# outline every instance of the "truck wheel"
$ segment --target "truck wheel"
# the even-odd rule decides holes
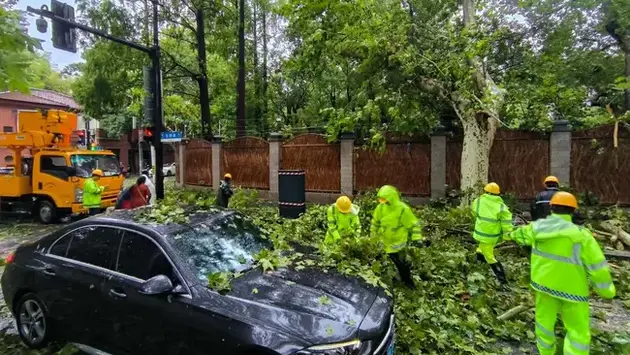
[[[52,202],[45,200],[40,201],[36,210],[37,212],[37,217],[42,224],[50,224],[56,221],[57,215],[57,208]]]

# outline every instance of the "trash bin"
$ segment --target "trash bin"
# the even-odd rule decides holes
[[[279,170],[279,213],[281,217],[295,219],[305,212],[305,172],[302,170]]]

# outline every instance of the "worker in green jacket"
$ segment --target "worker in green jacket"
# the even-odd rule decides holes
[[[348,196],[342,196],[337,199],[336,203],[332,204],[327,210],[327,218],[328,228],[325,239],[325,243],[332,244],[338,241],[343,237],[359,237],[361,232],[361,227],[358,215],[359,211],[359,207],[353,204]]]
[[[91,178],[85,180],[83,188],[83,206],[89,210],[89,215],[94,215],[100,213],[101,209],[101,197],[102,193],[106,188],[103,186],[99,186],[97,182],[103,175],[102,170],[98,169],[93,169]]]
[[[566,332],[563,350],[564,354],[583,355],[589,354],[590,339],[589,292],[589,281],[600,296],[609,299],[614,298],[616,292],[605,256],[590,231],[571,222],[572,216],[578,205],[575,196],[566,192],[556,192],[550,201],[551,215],[514,231],[509,235],[518,244],[531,246],[531,286],[536,292],[535,330],[537,338],[537,346],[541,355],[552,355],[556,353],[555,328],[557,313],[561,316]]]
[[[395,264],[398,270],[402,281],[410,288],[415,288],[411,274],[411,266],[406,260],[403,251],[409,242],[409,238],[415,242],[423,242],[423,237],[421,233],[421,226],[419,221],[409,206],[402,202],[398,191],[394,186],[386,185],[379,189],[377,196],[379,204],[374,211],[371,223],[371,235],[378,237],[383,246],[385,251]],[[428,246],[428,241],[423,243]]]
[[[473,238],[479,243],[476,251],[477,259],[488,263],[499,281],[503,284],[507,284],[507,278],[502,264],[495,259],[494,250],[495,246],[503,236],[512,231],[512,215],[500,196],[500,188],[498,184],[491,182],[485,186],[483,195],[474,200],[471,207],[476,218],[473,234]]]

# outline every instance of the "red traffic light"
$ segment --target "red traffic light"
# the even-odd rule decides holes
[[[153,135],[153,128],[144,128],[143,131],[144,136],[147,137],[152,137]]]

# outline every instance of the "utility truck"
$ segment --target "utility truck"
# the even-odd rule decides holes
[[[41,223],[48,224],[70,215],[89,212],[82,206],[83,186],[86,179],[90,177],[94,169],[101,169],[105,175],[97,182],[105,188],[102,197],[101,209],[114,206],[124,182],[116,155],[110,151],[95,151],[80,149],[72,146],[72,122],[76,125],[76,114],[55,110],[43,110],[43,111],[20,113],[18,133],[0,133],[0,148],[9,149],[13,154],[13,159],[5,159],[6,166],[0,170],[0,206],[3,211],[27,211],[33,213]]]

